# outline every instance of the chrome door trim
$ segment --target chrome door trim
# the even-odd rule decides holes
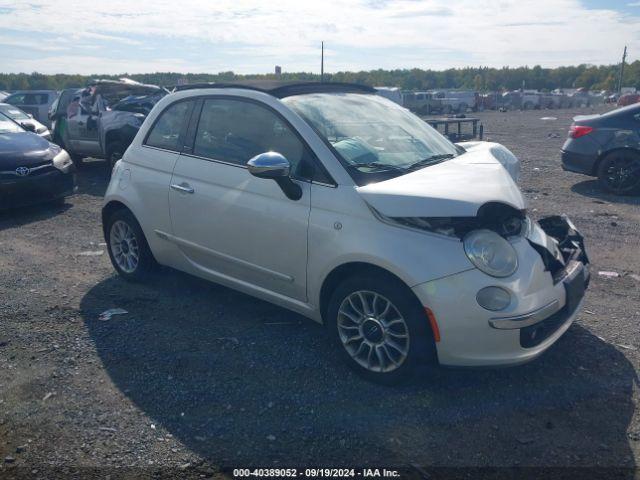
[[[195,249],[207,254],[212,255],[221,259],[228,261],[273,277],[285,282],[290,283],[294,282],[294,277],[251,263],[233,256],[222,253],[167,233],[159,230],[153,230],[159,238],[169,241],[177,245]]]

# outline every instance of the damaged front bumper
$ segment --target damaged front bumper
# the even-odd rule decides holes
[[[440,363],[444,365],[463,366],[513,365],[527,362],[535,358],[552,345],[569,327],[577,315],[589,283],[589,263],[582,236],[568,218],[559,216],[545,218],[533,224],[525,237],[520,237],[512,242],[518,256],[520,266],[517,272],[509,278],[501,279],[490,277],[475,269],[415,286],[413,290],[421,301],[432,310],[438,325],[441,340],[436,345]],[[508,291],[512,298],[511,304],[502,312],[491,312],[481,307],[474,299],[478,291],[489,286],[498,286]]]

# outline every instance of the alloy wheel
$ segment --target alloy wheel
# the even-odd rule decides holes
[[[113,257],[118,267],[126,273],[133,273],[138,267],[140,259],[140,252],[137,238],[133,229],[129,224],[121,220],[117,220],[111,227],[110,234],[110,246]]]
[[[640,159],[623,156],[619,156],[612,160],[610,164],[606,169],[605,174],[605,180],[608,186],[614,191],[624,191],[638,184],[640,180]]]
[[[410,340],[409,329],[405,320],[393,303],[385,297],[375,292],[361,290],[352,293],[343,300],[338,310],[337,327],[341,343],[350,356],[361,366],[370,371],[386,373],[393,371],[400,367],[407,358],[409,352]]]

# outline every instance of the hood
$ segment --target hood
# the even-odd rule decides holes
[[[95,80],[88,86],[95,87],[95,94],[101,94],[107,96],[116,94],[119,95],[148,95],[156,93],[163,90],[159,86],[144,84],[126,78],[122,78],[118,81],[112,80]]]
[[[20,166],[30,166],[37,165],[52,159],[54,152],[52,144],[35,133],[27,132],[18,132],[20,133],[0,134],[0,170],[12,170]]]
[[[526,208],[526,202],[515,182],[519,165],[512,154],[505,148],[499,145],[486,142],[472,142],[460,145],[468,149],[466,153],[447,161],[388,180],[356,188],[366,202],[383,215],[390,217],[464,217],[475,216],[482,205],[489,202],[500,202],[521,210]]]

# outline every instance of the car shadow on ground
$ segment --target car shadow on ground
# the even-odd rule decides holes
[[[17,228],[35,222],[41,221],[59,215],[73,206],[65,200],[65,203],[46,203],[33,205],[25,207],[21,207],[0,211],[0,231],[9,228]]]
[[[105,161],[93,159],[84,159],[81,166],[76,171],[77,194],[85,194],[99,197],[103,197],[105,193],[110,180],[110,175],[109,168]]]
[[[625,196],[612,194],[605,191],[603,189],[599,184],[597,180],[591,179],[593,180],[587,180],[574,184],[571,188],[572,191],[581,195],[608,203],[616,203],[632,205],[640,205],[640,195],[633,195]]]
[[[81,312],[103,365],[115,384],[143,412],[207,461],[219,466],[325,465],[336,466],[371,464],[377,465],[538,466],[635,466],[627,432],[634,410],[632,394],[637,378],[633,366],[621,352],[577,324],[541,359],[521,367],[493,370],[425,369],[408,386],[384,387],[361,380],[339,361],[321,326],[288,311],[246,295],[177,272],[165,271],[145,285],[130,284],[113,275],[96,285],[81,300]],[[115,307],[125,308],[130,313],[104,322],[97,319],[102,311]]]

